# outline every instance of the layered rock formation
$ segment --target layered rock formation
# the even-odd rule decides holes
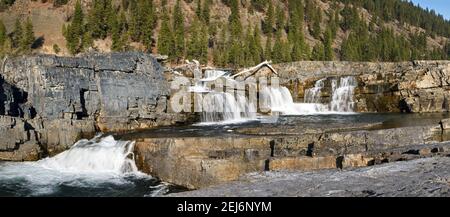
[[[287,170],[304,170],[302,171],[336,168],[348,168],[368,166],[384,163],[437,155],[445,155],[450,153],[450,149],[447,143],[439,143],[449,131],[442,129],[437,120],[436,124],[398,128],[379,129],[376,125],[370,124],[366,126],[360,125],[358,129],[347,124],[336,125],[332,124],[321,129],[307,127],[303,129],[296,128],[291,130],[292,126],[267,126],[267,128],[277,128],[281,132],[268,135],[264,133],[265,129],[236,130],[236,134],[226,136],[210,137],[147,138],[137,139],[135,149],[137,164],[140,170],[160,178],[165,181],[195,189],[232,181],[247,173],[252,172]],[[296,134],[285,134],[290,132],[296,132]],[[264,134],[254,134],[260,131]]]
[[[434,158],[419,159],[411,161],[404,161],[370,167],[345,170],[341,170],[333,169],[310,172],[298,171],[282,171],[247,174],[238,181],[228,183],[203,189],[173,194],[168,196],[183,197],[294,197],[448,197],[450,193],[450,170],[448,170],[450,163],[450,157],[432,157]]]
[[[8,138],[0,142],[0,160],[34,160],[44,155],[57,153],[65,149],[82,137],[89,137],[99,131],[103,132],[122,131],[139,129],[165,125],[170,125],[186,121],[187,116],[170,112],[168,108],[170,93],[169,84],[164,75],[162,66],[150,55],[139,53],[115,53],[111,54],[91,54],[79,57],[58,57],[49,55],[13,58],[4,60],[1,73],[0,110],[1,119],[0,138]]]
[[[358,81],[358,87],[355,92],[357,112],[449,112],[450,86],[450,61],[415,61],[413,62],[387,63],[333,62],[301,62],[281,64],[274,66],[279,72],[283,85],[288,86],[295,97],[302,102],[306,89],[313,87],[315,82],[320,79],[347,76],[355,76]],[[331,91],[325,89],[322,93],[323,98],[330,97]],[[326,87],[331,88],[328,84]]]

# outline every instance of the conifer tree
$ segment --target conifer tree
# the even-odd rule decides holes
[[[206,25],[202,24],[201,26],[199,44],[199,61],[200,61],[206,64],[208,63],[208,49],[209,39],[208,28]]]
[[[148,51],[151,51],[153,39],[153,31],[155,24],[156,17],[155,15],[155,11],[153,3],[153,0],[146,0],[141,2],[141,14],[143,21],[143,28],[144,26],[142,33],[142,41]]]
[[[284,30],[285,20],[285,15],[283,10],[278,4],[277,8],[276,19],[276,27],[277,31],[279,31]]]
[[[0,50],[2,49],[5,42],[7,38],[7,33],[6,28],[2,20],[0,20]]]
[[[195,13],[196,11],[197,18],[201,20],[202,18],[202,4],[201,0],[196,0],[197,2],[196,8]]]
[[[112,41],[111,50],[114,51],[122,51],[124,46],[124,44],[122,40],[122,30],[121,25],[119,22],[119,21],[115,15],[112,20],[112,24],[111,29],[112,27],[112,36],[111,34]]]
[[[264,20],[262,28],[264,34],[268,34],[272,32],[275,21],[274,11],[273,4],[271,0],[269,0],[268,8]]]
[[[66,27],[66,31],[64,33],[65,39],[66,37],[67,47],[68,49],[71,54],[75,54],[81,52],[83,48],[83,45],[87,43],[86,41],[91,41],[86,39],[86,35],[84,29],[84,22],[83,24],[84,15],[82,10],[80,1],[76,1],[75,9],[73,17],[71,23]],[[83,44],[83,36],[85,41]]]
[[[336,18],[335,19],[335,14],[330,13],[329,18],[328,27],[331,32],[331,37],[333,41],[336,37],[337,31],[338,26],[335,20]]]
[[[324,48],[323,44],[319,43],[317,43],[314,47],[312,53],[312,60],[321,61],[325,60]]]
[[[272,39],[271,35],[273,34],[269,34],[266,38],[266,40],[264,52],[264,58],[267,60],[272,60]]]
[[[205,23],[205,24],[209,25],[210,21],[210,10],[211,0],[204,0],[203,8],[202,13],[202,19]]]
[[[163,17],[161,23],[161,28],[159,32],[157,48],[158,48],[158,52],[163,55],[170,55],[169,58],[171,59],[175,58],[171,55],[174,55],[175,48],[173,35],[170,26],[170,19],[166,9],[164,9],[163,12]]]
[[[17,48],[18,47],[20,46],[20,43],[23,32],[22,27],[22,25],[19,19],[17,18],[16,17],[14,28],[12,39],[12,46]]]
[[[275,42],[273,46],[272,53],[272,59],[275,63],[279,63],[283,62],[284,58],[283,57],[283,49],[284,47],[281,35],[281,32],[277,32],[275,38]]]
[[[324,60],[329,61],[333,60],[333,56],[332,41],[332,31],[330,28],[326,30],[324,37]]]
[[[313,37],[317,39],[319,39],[321,32],[321,25],[320,27],[321,19],[321,10],[322,9],[318,8],[315,10],[316,12],[313,17],[313,24],[311,28],[309,29],[311,30],[310,32]]]
[[[253,31],[251,28],[247,28],[247,30],[245,40],[243,44],[243,52],[242,56],[243,56],[245,61],[244,62],[243,64],[247,66],[248,65],[253,65],[255,64],[254,59],[252,55],[256,48],[255,47],[253,35]]]
[[[34,43],[35,39],[32,22],[31,21],[29,17],[28,17],[23,27],[23,31],[20,43],[20,50],[26,54],[28,54],[30,53],[32,48],[32,44]]]
[[[255,64],[260,62],[264,60],[264,53],[261,42],[261,36],[260,29],[258,25],[256,25],[254,29],[252,44],[252,54],[253,60]]]
[[[181,8],[180,1],[181,0],[177,0],[175,7],[174,5],[173,18],[174,43],[174,47],[175,49],[174,54],[175,59],[176,57],[176,62],[178,62],[182,59],[184,58],[185,50],[185,41],[184,16]]]
[[[92,7],[88,15],[88,22],[87,24],[92,37],[92,38],[97,39],[102,39],[106,38],[109,32],[111,31],[112,17],[115,16],[112,5],[112,1],[108,0],[94,0]]]
[[[239,40],[240,37],[242,33],[242,27],[240,19],[239,8],[239,1],[237,0],[231,0],[231,14],[229,17],[230,29],[232,40]]]

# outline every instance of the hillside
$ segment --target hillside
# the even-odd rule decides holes
[[[7,37],[11,38],[10,47],[2,45],[2,53],[11,55],[25,53],[14,46],[14,35],[16,18],[24,22],[28,17],[33,25],[34,35],[41,43],[34,43],[31,52],[38,53],[56,53],[60,55],[70,55],[93,50],[104,52],[128,50],[139,50],[157,53],[168,54],[173,63],[180,62],[183,58],[196,59],[216,65],[229,65],[242,66],[254,64],[263,59],[271,59],[275,62],[283,62],[304,60],[399,61],[417,59],[447,59],[450,55],[449,39],[450,35],[450,23],[432,11],[422,9],[404,1],[396,0],[302,0],[180,0],[177,8],[177,0],[155,0],[151,1],[129,0],[102,1],[82,0],[80,5],[82,10],[81,24],[74,25],[76,0],[61,1],[43,0],[1,0],[0,9],[0,18],[6,27]],[[76,31],[68,27],[81,26]],[[71,34],[63,35],[63,29]]]

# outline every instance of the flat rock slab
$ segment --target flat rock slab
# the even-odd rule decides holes
[[[292,172],[284,171],[274,172],[252,173],[244,176],[238,181],[193,191],[171,194],[168,196],[173,196],[182,197],[186,196],[201,197],[208,197],[212,196],[219,197],[227,196],[246,197],[275,197],[279,196],[288,197],[314,197],[318,196],[333,197],[382,197],[401,196],[412,197],[421,196],[444,197],[450,196],[450,157],[433,157],[409,161],[389,163],[375,166],[350,170],[341,170],[335,169],[310,172]]]

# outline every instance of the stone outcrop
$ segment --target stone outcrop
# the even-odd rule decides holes
[[[153,56],[140,53],[113,53],[111,54],[89,54],[78,57],[59,57],[48,55],[42,55],[7,59],[2,67],[0,82],[0,115],[2,115],[2,128],[0,138],[10,138],[0,141],[0,159],[7,160],[22,160],[37,159],[34,154],[28,156],[21,151],[26,144],[34,144],[33,152],[43,155],[57,153],[65,149],[82,137],[89,137],[99,131],[104,132],[126,131],[174,124],[185,121],[191,117],[187,115],[172,113],[168,108],[170,93],[169,83],[164,74],[163,68]]]
[[[373,167],[358,168],[346,170],[331,169],[311,172],[299,171],[273,171],[247,174],[237,181],[193,191],[170,194],[167,196],[184,197],[448,197],[450,194],[450,170],[448,170],[450,163],[450,157],[433,157],[428,158],[377,165]]]
[[[311,170],[337,168],[341,169],[374,165],[389,162],[414,159],[420,157],[450,154],[449,144],[441,144],[443,131],[437,122],[436,124],[432,125],[385,129],[378,129],[356,130],[350,126],[346,131],[342,126],[334,129],[330,127],[326,130],[313,132],[306,130],[296,135],[279,134],[275,135],[236,135],[217,137],[148,138],[137,139],[135,149],[136,162],[140,170],[160,178],[165,181],[184,186],[192,189],[196,189],[235,180],[246,173],[255,172],[285,170]]]
[[[347,76],[355,76],[358,81],[358,87],[355,91],[356,105],[357,111],[362,112],[449,112],[450,84],[450,61],[417,61],[411,62],[389,63],[347,62],[310,62],[306,61],[291,63],[281,64],[274,66],[280,74],[282,84],[289,87],[294,96],[300,101],[302,101],[306,89],[313,87],[315,82],[320,79]],[[329,97],[330,91],[322,91],[323,97]]]

